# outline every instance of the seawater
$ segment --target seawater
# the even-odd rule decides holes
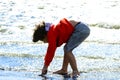
[[[65,17],[69,19],[74,19],[79,20],[85,22],[90,26],[91,32],[90,36],[78,47],[73,51],[76,57],[78,65],[78,69],[83,72],[90,72],[94,71],[96,72],[103,71],[120,72],[120,37],[119,38],[120,30],[120,15],[119,17],[120,12],[119,7],[120,9],[120,1],[118,0],[19,0],[21,1],[13,0],[0,0],[0,70],[17,71],[41,71],[44,61],[44,56],[46,52],[48,44],[45,44],[41,42],[35,43],[32,42],[32,38],[33,30],[35,24],[42,20],[53,22],[56,24],[61,18]],[[63,45],[56,50],[55,58],[53,60],[49,68],[50,71],[54,71],[60,69],[62,65],[63,55],[64,55],[63,50]],[[69,71],[71,71],[70,67],[69,66]]]

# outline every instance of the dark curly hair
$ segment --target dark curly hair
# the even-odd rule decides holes
[[[40,40],[41,40],[42,42],[45,37],[46,34],[47,36],[47,31],[45,29],[45,22],[43,21],[41,22],[37,25],[34,25],[37,27],[34,29],[33,38],[33,42],[36,42]]]

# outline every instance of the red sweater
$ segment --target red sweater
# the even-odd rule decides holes
[[[56,48],[60,46],[64,43],[66,43],[74,30],[74,28],[69,22],[67,19],[64,18],[61,20],[60,21],[57,25],[52,25],[49,30],[47,35],[48,41],[48,47],[47,52],[45,58],[45,63],[43,63],[47,66],[49,66],[49,65],[53,58],[55,53]]]

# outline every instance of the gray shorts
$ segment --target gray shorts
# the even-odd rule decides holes
[[[90,30],[87,25],[81,22],[79,22],[75,27],[75,29],[67,43],[65,44],[64,49],[66,52],[67,52],[71,51],[79,45],[89,36],[90,32]]]

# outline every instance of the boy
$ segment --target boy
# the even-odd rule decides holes
[[[33,42],[36,42],[40,40],[46,43],[46,42],[48,43],[48,47],[47,52],[44,59],[45,60],[44,65],[42,71],[42,75],[45,75],[47,72],[48,67],[54,56],[54,55],[56,48],[60,46],[64,43],[66,43],[64,47],[64,55],[63,64],[61,69],[55,72],[52,73],[61,74],[63,75],[68,73],[67,72],[68,65],[69,63],[73,71],[72,74],[74,76],[79,75],[79,71],[78,70],[76,61],[74,56],[72,52],[74,48],[75,48],[79,45],[89,36],[90,32],[90,30],[87,25],[84,24],[84,23],[73,20],[69,20],[69,22],[66,18],[62,18],[64,19],[61,19],[59,23],[57,25],[51,24],[53,23],[48,23],[42,22],[38,25],[36,25],[36,28],[33,34]]]

